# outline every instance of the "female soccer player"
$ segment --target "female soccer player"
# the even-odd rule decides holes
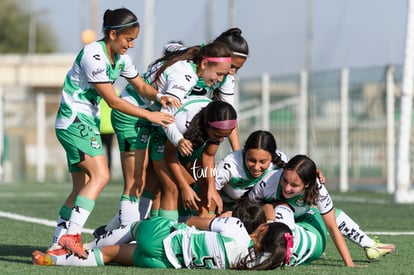
[[[104,227],[104,231],[99,229],[95,236],[118,227],[122,224],[128,224],[140,218],[139,208],[140,198],[145,185],[148,164],[150,159],[157,178],[161,181],[168,181],[171,177],[165,172],[160,174],[159,171],[169,171],[160,166],[166,164],[162,161],[166,138],[163,130],[159,124],[154,124],[149,120],[133,117],[118,111],[112,111],[112,123],[116,133],[121,154],[121,161],[124,179],[124,188],[121,198],[119,210],[112,220]],[[153,62],[144,76],[145,81],[150,84],[162,94],[169,95],[180,101],[186,98],[201,77],[208,87],[221,82],[230,69],[231,59],[231,53],[223,43],[216,42],[201,46],[196,46],[172,52]],[[132,86],[128,85],[122,93],[121,97],[136,105],[151,111],[159,111],[162,105],[154,104],[136,93]]]
[[[182,107],[176,111],[168,106],[165,108],[175,115],[176,122],[165,128],[168,139],[165,150],[165,161],[174,176],[175,183],[163,186],[161,203],[164,201],[174,203],[177,210],[177,194],[178,190],[182,205],[185,210],[197,210],[199,215],[207,215],[209,207],[215,205],[219,214],[223,210],[221,197],[217,192],[214,181],[214,167],[215,155],[222,141],[231,134],[237,124],[237,114],[234,108],[230,104],[223,101],[211,101],[204,97],[190,97],[188,101],[184,102]],[[174,204],[170,204],[169,208],[174,210]],[[198,193],[193,189],[196,187],[200,189]]]
[[[247,41],[242,35],[242,30],[236,27],[235,28],[231,28],[225,31],[215,38],[214,42],[222,42],[231,50],[231,67],[229,73],[224,77],[223,81],[219,83],[215,89],[210,89],[206,88],[203,80],[201,79],[191,92],[192,95],[203,95],[213,99],[218,99],[229,103],[235,108],[235,88],[237,73],[246,61],[249,55],[249,47]],[[239,138],[238,127],[236,127],[229,137],[229,141],[232,149],[234,151],[240,150],[240,142]]]
[[[243,150],[234,151],[228,154],[217,163],[215,167],[215,179],[216,189],[219,190],[226,210],[231,210],[234,203],[241,198],[255,185],[260,181],[267,172],[283,165],[287,162],[287,158],[285,154],[277,149],[276,141],[272,133],[268,131],[259,130],[251,133],[246,140]]]
[[[150,219],[139,221],[127,227],[114,230],[118,232],[122,231],[136,241],[135,243],[97,247],[86,251],[87,259],[81,259],[72,254],[67,254],[59,256],[45,254],[36,250],[32,254],[32,261],[34,265],[89,266],[100,266],[110,263],[117,263],[122,265],[153,268],[224,269],[273,269],[286,264],[291,260],[287,257],[270,263],[262,264],[261,258],[273,255],[276,250],[285,244],[284,251],[291,250],[291,235],[284,235],[280,241],[274,237],[279,235],[274,224],[260,224],[251,234],[248,233],[240,220],[232,217],[224,218],[210,218],[192,217],[185,223],[179,223],[163,217],[156,217]]]
[[[86,45],[80,52],[65,79],[60,105],[55,123],[56,133],[58,139],[66,151],[68,166],[72,179],[73,188],[60,210],[57,225],[49,253],[59,253],[61,246],[82,257],[86,257],[81,244],[81,231],[95,205],[95,200],[110,179],[109,172],[99,133],[99,104],[103,97],[110,107],[136,117],[141,117],[165,127],[174,121],[173,116],[165,113],[151,112],[133,105],[117,96],[112,84],[120,76],[124,77],[144,96],[152,100],[157,100],[164,104],[171,102],[178,104],[175,99],[158,94],[157,90],[143,81],[136,70],[131,59],[126,53],[128,49],[134,47],[134,41],[139,35],[139,24],[135,15],[128,9],[123,8],[114,10],[106,10],[103,19],[103,25],[104,39]]]
[[[344,261],[345,265],[350,266],[354,264],[343,236],[350,240],[364,249],[368,259],[373,260],[377,260],[381,257],[392,252],[395,248],[393,244],[387,244],[377,243],[373,240],[343,211],[334,207],[333,202],[324,184],[319,183],[317,179],[317,171],[316,164],[308,157],[304,155],[296,155],[281,169],[269,172],[262,178],[259,184],[256,184],[248,194],[250,200],[255,203],[272,203],[275,205],[282,203],[287,203],[294,211],[295,219],[300,220],[310,209],[312,205],[316,205],[330,234],[336,246]],[[271,216],[267,216],[268,220],[276,219],[273,212]],[[280,213],[276,213],[277,218]]]

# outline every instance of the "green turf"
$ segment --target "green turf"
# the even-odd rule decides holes
[[[348,242],[354,262],[368,267],[359,269],[342,267],[342,261],[331,240],[329,240],[325,259],[314,261],[311,265],[280,270],[263,272],[195,270],[155,270],[132,267],[109,266],[101,267],[44,267],[31,265],[31,252],[36,249],[45,250],[50,242],[54,228],[48,226],[4,218],[0,218],[0,274],[96,274],[190,274],[272,274],[279,272],[286,274],[407,274],[413,274],[414,253],[410,246],[414,244],[414,235],[378,235],[379,239],[384,242],[395,243],[396,251],[377,262],[368,262],[362,249]],[[372,193],[350,193],[342,194],[333,192],[332,195],[336,206],[342,209],[355,220],[367,231],[374,232],[405,232],[414,231],[414,204],[394,204],[391,195]],[[24,184],[0,184],[0,211],[55,221],[60,206],[70,189],[70,184],[48,184],[26,183]],[[122,184],[118,182],[112,182],[103,192],[97,201],[96,206],[85,227],[92,229],[107,222],[117,211]],[[92,236],[88,234],[83,234],[84,241],[92,240]]]

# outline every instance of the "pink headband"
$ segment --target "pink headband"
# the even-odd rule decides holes
[[[224,130],[231,129],[235,128],[237,124],[237,120],[225,120],[221,121],[216,121],[208,122],[209,126],[214,127],[212,128],[220,129]]]
[[[218,62],[231,62],[231,57],[202,57],[208,61],[220,63]]]
[[[283,262],[287,265],[289,264],[291,256],[292,256],[293,251],[293,236],[289,233],[285,233],[284,236],[286,243],[286,253],[285,262]]]

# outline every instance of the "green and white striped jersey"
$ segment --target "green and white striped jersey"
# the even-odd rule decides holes
[[[246,230],[243,224],[239,219],[231,217],[225,218],[215,218],[210,225],[210,231],[201,231],[183,224],[163,240],[166,256],[175,268],[197,268],[220,269],[228,269],[249,253],[249,249],[253,246],[253,242]]]
[[[87,45],[79,52],[72,67],[66,76],[63,87],[59,109],[56,120],[55,127],[59,129],[67,129],[73,122],[77,118],[95,128],[99,134],[99,123],[100,119],[99,106],[101,97],[93,85],[97,83],[114,83],[116,79],[120,76],[131,79],[137,77],[138,73],[131,59],[127,54],[122,55],[116,54],[115,63],[112,65],[108,56],[105,44],[102,40]]]
[[[291,229],[293,236],[293,251],[288,265],[293,266],[301,265],[309,263],[314,260],[319,258],[325,250],[326,246],[327,230],[322,218],[318,210],[314,208],[303,216],[300,222],[295,221],[293,210],[289,207],[284,205],[280,205],[275,208],[276,216],[276,222],[284,223]]]
[[[261,202],[265,203],[276,202],[285,202],[289,204],[294,210],[295,219],[307,213],[311,209],[311,204],[305,200],[304,191],[291,198],[283,198],[281,190],[281,185],[280,183],[282,179],[284,170],[282,169],[277,170],[271,171],[266,174],[259,183],[255,185],[253,189],[249,193],[249,199],[253,202]],[[333,202],[325,186],[318,181],[319,197],[316,203],[317,208],[322,215],[327,213],[333,209]]]
[[[168,125],[164,130],[168,139],[175,145],[173,146],[178,146],[178,142],[182,139],[184,134],[195,115],[200,112],[200,110],[209,104],[212,100],[206,97],[202,96],[189,96],[182,101],[182,105],[178,109],[171,105],[166,105],[168,106],[162,108],[161,111],[167,113],[174,115],[175,119],[175,122]]]

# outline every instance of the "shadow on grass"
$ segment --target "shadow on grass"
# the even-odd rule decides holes
[[[33,251],[35,250],[46,251],[46,247],[39,247],[20,245],[3,245],[1,246],[0,255],[0,261],[18,263],[32,264],[31,261],[31,256]],[[27,259],[19,259],[15,257],[20,257],[29,258]]]

